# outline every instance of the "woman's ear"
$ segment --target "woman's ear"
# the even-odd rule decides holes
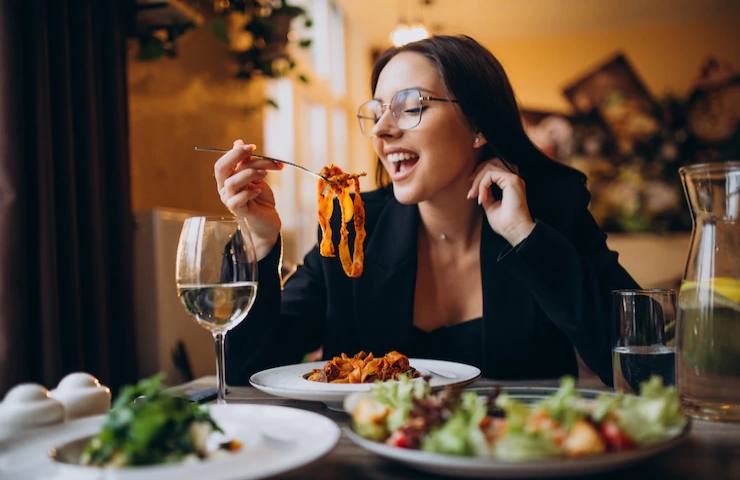
[[[484,135],[480,132],[478,132],[475,136],[473,142],[473,147],[477,149],[477,148],[481,148],[482,146],[486,145],[487,141]]]

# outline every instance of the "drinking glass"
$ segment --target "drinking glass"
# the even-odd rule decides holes
[[[612,292],[613,307],[619,329],[618,337],[613,350],[613,377],[615,390],[638,394],[640,383],[647,380],[653,375],[661,376],[665,385],[675,385],[675,352],[676,294],[674,290],[666,289],[646,289],[644,290],[616,290]]]
[[[254,301],[257,291],[257,265],[255,249],[246,220],[237,218],[192,217],[185,220],[181,232],[177,251],[176,270],[177,294],[188,312],[193,315],[199,324],[210,331],[214,337],[217,363],[217,403],[225,403],[224,341],[226,333],[241,322],[247,315]]]

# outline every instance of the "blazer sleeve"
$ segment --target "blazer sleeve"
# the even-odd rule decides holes
[[[321,346],[326,308],[326,291],[318,247],[314,247],[304,258],[304,262],[286,283],[285,288],[281,291],[280,267],[283,241],[279,240],[267,256],[258,263],[258,293],[251,310],[245,320],[226,335],[226,375],[228,384],[239,385],[248,384],[250,375],[263,369],[299,362],[304,354]]]
[[[516,246],[502,253],[499,260],[511,273],[529,288],[538,304],[545,314],[569,339],[589,367],[608,385],[613,384],[611,350],[614,337],[611,315],[611,290],[622,288],[639,288],[637,284],[618,262],[618,254],[608,249],[605,235],[597,225],[587,208],[590,198],[588,190],[581,184],[577,192],[573,221],[561,231],[543,221],[537,220],[535,228],[526,239]]]

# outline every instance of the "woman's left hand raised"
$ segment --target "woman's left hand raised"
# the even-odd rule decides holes
[[[483,206],[489,223],[492,229],[507,240],[513,247],[525,239],[532,231],[535,225],[528,208],[524,179],[511,171],[498,159],[491,159],[481,163],[472,176],[473,182],[467,196],[468,199],[477,199],[479,204]],[[502,196],[500,200],[495,199],[491,193],[490,188],[494,183],[502,190]]]

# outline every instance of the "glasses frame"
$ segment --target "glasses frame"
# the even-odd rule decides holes
[[[371,137],[376,136],[370,131],[366,131],[363,127],[363,120],[373,120],[373,118],[361,115],[360,112],[365,106],[373,102],[377,102],[380,106],[381,111],[380,116],[375,119],[375,126],[381,120],[387,111],[391,111],[391,115],[394,124],[398,129],[404,131],[416,128],[421,122],[425,102],[430,102],[434,101],[452,103],[459,103],[457,99],[444,98],[427,95],[422,95],[421,89],[417,88],[410,88],[400,90],[394,94],[389,103],[382,103],[380,100],[374,99],[369,100],[361,104],[358,108],[357,117],[361,132],[366,136]],[[416,123],[412,126],[403,128],[398,125],[399,118],[397,113],[392,110],[391,106],[400,94],[406,92],[414,91],[418,92],[418,97],[420,109]]]

